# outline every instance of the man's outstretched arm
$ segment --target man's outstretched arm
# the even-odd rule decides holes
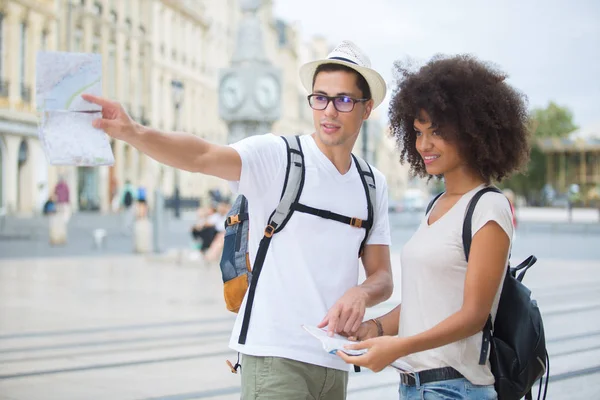
[[[93,122],[94,127],[104,130],[110,137],[127,142],[143,153],[164,164],[180,169],[214,176],[231,181],[239,181],[241,172],[241,159],[237,151],[230,147],[211,143],[194,135],[181,132],[166,132],[143,126],[132,120],[120,104],[100,97],[84,94],[82,99],[102,106],[102,118]]]

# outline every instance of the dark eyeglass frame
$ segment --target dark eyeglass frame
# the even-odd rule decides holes
[[[353,111],[356,103],[365,102],[369,101],[371,99],[356,99],[346,95],[330,96],[324,94],[314,93],[307,96],[307,98],[309,105],[312,109],[320,111],[325,110],[328,106],[330,102],[333,102],[334,107],[338,112],[347,113]],[[348,99],[352,101],[352,109],[345,111],[339,110],[336,104],[335,100],[340,98]],[[327,99],[326,105],[322,108],[317,108],[312,104],[311,99],[315,97],[322,97]]]

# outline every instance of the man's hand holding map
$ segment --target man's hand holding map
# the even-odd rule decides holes
[[[55,52],[38,52],[36,66],[36,85],[37,109],[39,117],[38,134],[49,163],[55,165],[97,166],[114,164],[114,158],[108,137],[103,131],[92,126],[92,121],[101,117],[101,106],[85,101],[81,96],[84,92],[101,96],[102,76],[101,55],[94,54]]]

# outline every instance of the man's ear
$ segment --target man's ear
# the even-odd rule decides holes
[[[365,109],[363,115],[363,120],[367,120],[369,117],[372,111],[374,103],[373,99],[369,99],[365,104]]]

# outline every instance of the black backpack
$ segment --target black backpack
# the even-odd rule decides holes
[[[130,190],[127,190],[124,196],[124,200],[123,202],[125,207],[129,208],[132,205],[133,201],[133,196]]]
[[[546,398],[549,373],[549,358],[546,348],[543,321],[536,301],[531,298],[531,292],[522,282],[526,272],[538,259],[533,254],[516,267],[509,267],[505,276],[495,321],[489,315],[484,327],[479,364],[484,365],[489,354],[491,370],[495,378],[495,389],[500,400],[517,400],[523,398],[532,399],[531,390],[536,381],[540,380],[538,400],[542,392],[543,376],[546,372],[546,379],[543,398]],[[483,195],[488,192],[502,193],[498,188],[486,187],[476,193],[469,203],[463,224],[462,237],[465,256],[468,261],[472,237],[472,219],[476,204]],[[443,193],[439,193],[429,204],[425,213],[428,214],[435,202]]]

